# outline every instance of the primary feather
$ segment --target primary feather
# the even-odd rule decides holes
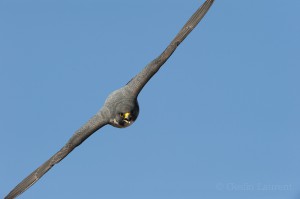
[[[4,199],[13,199],[25,191],[36,182],[48,171],[56,164],[63,159],[72,151],[96,131],[107,124],[110,124],[116,127],[124,127],[128,126],[134,122],[138,115],[139,110],[137,100],[137,96],[145,85],[151,78],[168,59],[180,44],[196,26],[204,16],[215,0],[206,0],[201,6],[190,18],[164,51],[155,59],[151,62],[137,75],[123,87],[109,95],[102,109],[77,131],[74,134],[62,148],[48,160],[17,185]]]

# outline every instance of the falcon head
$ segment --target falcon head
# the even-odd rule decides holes
[[[137,119],[139,112],[139,107],[137,101],[134,103],[133,104],[129,103],[124,103],[124,101],[116,107],[116,109],[113,120],[109,123],[112,125],[119,128],[123,128],[129,126]]]
[[[110,111],[110,117],[109,124],[115,127],[122,128],[124,128],[131,125],[137,118],[139,113],[139,107],[138,102],[136,96],[133,95],[125,89],[123,88],[113,92],[108,98],[105,104],[106,104]]]

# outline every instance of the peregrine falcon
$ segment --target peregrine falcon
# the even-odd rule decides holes
[[[204,16],[215,0],[206,0],[196,11],[190,18],[164,51],[156,58],[152,61],[139,73],[134,77],[124,86],[110,94],[107,98],[103,106],[92,118],[73,134],[73,135],[68,141],[60,150],[17,185],[4,199],[11,199],[15,198],[25,191],[35,183],[48,171],[56,164],[66,157],[66,156],[84,141],[95,132],[102,127],[109,124],[115,127],[122,128],[128,127],[137,119],[139,112],[139,107],[137,98],[140,92],[146,84],[151,78],[169,58],[180,44],[196,26]]]

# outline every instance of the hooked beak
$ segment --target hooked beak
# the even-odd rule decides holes
[[[131,114],[129,113],[125,113],[124,116],[124,121],[129,124],[131,123]]]

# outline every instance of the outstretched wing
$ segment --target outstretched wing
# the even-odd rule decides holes
[[[151,78],[160,68],[168,59],[180,44],[197,25],[207,12],[211,6],[213,4],[214,0],[206,0],[197,11],[193,14],[180,31],[167,47],[158,57],[151,62],[137,75],[129,82],[128,81],[127,85],[133,93],[137,96],[142,89],[145,85]]]
[[[61,150],[60,150],[55,154],[48,160],[34,171],[13,189],[4,199],[12,199],[16,197],[22,193],[36,182],[48,171],[56,164],[66,157],[69,153],[73,150],[100,128],[109,123],[109,116],[103,111],[101,110],[94,116],[74,134]],[[206,0],[203,4],[192,16],[168,46],[163,52],[163,53],[151,62],[136,76],[126,85],[133,93],[136,97],[145,85],[150,79],[168,59],[176,49],[177,47],[188,35],[196,26],[200,21],[212,5],[215,0]]]
[[[107,124],[108,124],[108,117],[100,110],[97,114],[93,116],[90,120],[79,129],[74,134],[64,146],[64,147],[55,154],[48,160],[34,171],[15,187],[5,198],[6,199],[12,199],[16,197],[22,193],[26,190],[36,182],[48,171],[56,164],[66,157],[67,155],[84,141],[95,132],[102,127]]]

